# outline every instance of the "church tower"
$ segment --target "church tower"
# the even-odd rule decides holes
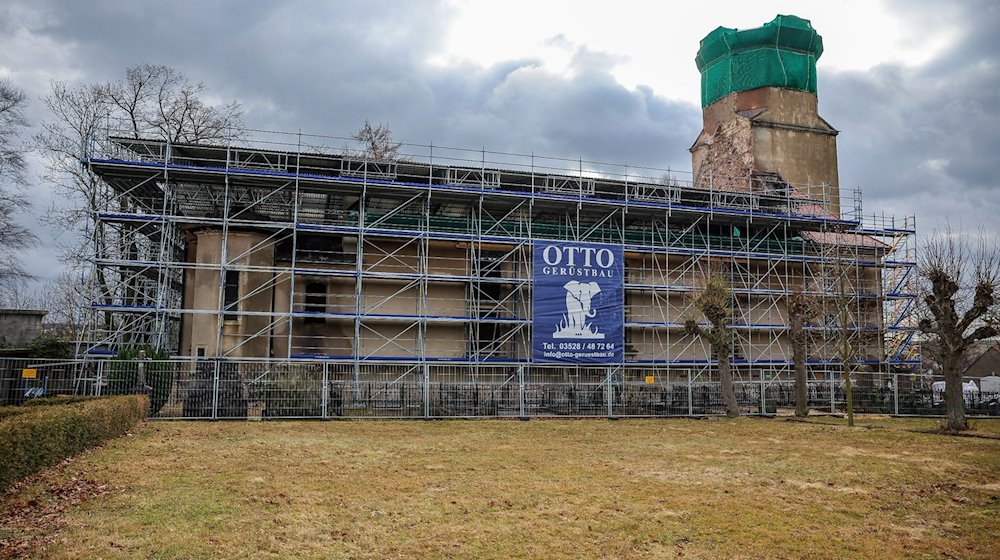
[[[798,193],[812,199],[825,200],[830,213],[839,214],[839,187],[836,142],[837,131],[817,113],[816,62],[823,53],[822,39],[807,20],[789,15],[779,15],[759,28],[743,30],[719,27],[703,38],[695,61],[701,74],[701,99],[703,110],[703,129],[691,148],[694,177],[699,186],[721,190],[754,191],[779,179],[794,185]]]

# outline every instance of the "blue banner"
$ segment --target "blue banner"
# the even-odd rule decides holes
[[[617,363],[622,361],[624,336],[623,318],[624,300],[623,272],[624,271],[622,246],[562,241],[537,241],[533,249],[533,321],[532,326],[533,360],[537,362],[582,363]]]

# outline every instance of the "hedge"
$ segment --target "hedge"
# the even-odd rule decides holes
[[[128,395],[86,400],[82,402],[73,402],[58,406],[46,406],[24,407],[31,411],[5,418],[0,424],[0,492],[6,490],[12,483],[84,450],[102,443],[107,440],[124,434],[147,415],[150,403],[145,395]]]
[[[0,406],[0,420],[11,417],[19,415],[34,410],[23,406],[11,405],[9,406]]]
[[[77,395],[61,395],[57,396],[40,398],[32,398],[25,401],[21,406],[27,406],[31,407],[40,406],[48,406],[70,404],[83,402],[106,398],[107,397],[101,397]]]
[[[25,413],[31,412],[38,409],[34,407],[47,406],[62,405],[102,399],[107,397],[83,396],[69,396],[62,395],[51,397],[29,399],[19,405],[14,405],[0,406],[0,420]]]

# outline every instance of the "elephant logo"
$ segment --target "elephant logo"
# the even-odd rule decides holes
[[[597,340],[604,339],[606,336],[586,321],[592,319],[596,316],[596,310],[592,310],[592,300],[595,295],[601,292],[600,286],[595,282],[582,283],[574,280],[567,282],[564,286],[566,293],[565,299],[566,305],[566,313],[551,337],[555,339],[590,339]]]

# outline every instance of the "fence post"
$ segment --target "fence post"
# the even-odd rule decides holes
[[[526,418],[525,395],[525,387],[524,378],[523,365],[518,365],[519,399],[519,416],[522,418]]]
[[[220,381],[220,360],[218,359],[213,360],[214,366],[212,401],[212,419],[214,420],[218,418],[219,389]]]
[[[613,397],[612,374],[612,368],[610,367],[607,369],[605,382],[606,386],[606,396],[607,414],[608,418],[614,418],[613,409]]]
[[[763,370],[760,373],[760,407],[761,415],[766,415],[767,413],[765,391],[765,374]]]
[[[836,376],[831,372],[829,372],[830,390],[830,402],[831,414],[836,414],[835,390]]]
[[[899,414],[899,374],[894,372],[893,379],[893,386],[894,408],[894,414],[898,416]]]
[[[688,407],[688,415],[693,417],[693,394],[691,374],[690,368],[687,372],[687,385]]]
[[[95,396],[101,396],[104,380],[104,369],[105,361],[100,359],[97,363],[97,370],[95,382],[93,391]]]
[[[425,419],[430,417],[430,386],[429,365],[425,362],[423,365],[423,383],[424,417]]]
[[[329,392],[328,369],[328,362],[322,362],[322,385],[321,408],[321,412],[323,420],[328,419],[328,400]]]

